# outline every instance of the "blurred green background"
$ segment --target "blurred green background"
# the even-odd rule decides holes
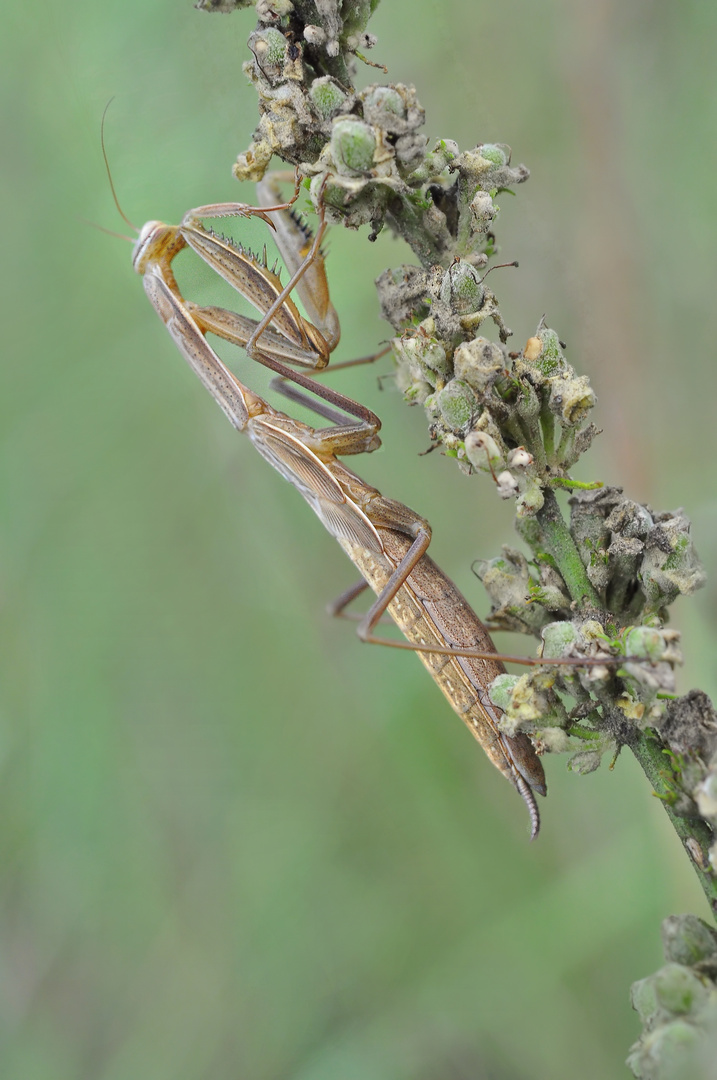
[[[630,755],[584,779],[566,773],[564,759],[550,759],[542,836],[529,846],[523,803],[481,754],[414,658],[357,643],[350,625],[330,622],[323,605],[355,578],[342,553],[299,498],[228,425],[180,359],[131,270],[129,246],[89,227],[82,218],[122,232],[103,171],[98,123],[113,94],[106,135],[117,189],[129,218],[175,220],[198,202],[252,197],[229,173],[254,128],[257,104],[240,71],[254,12],[209,17],[176,0],[40,3],[8,5],[2,42],[3,172],[2,602],[4,671],[0,723],[0,1075],[13,1080],[335,1080],[604,1080],[626,1075],[623,1059],[639,1025],[627,1002],[629,983],[660,966],[659,920],[673,911],[708,912],[682,851]],[[600,401],[595,420],[606,430],[580,475],[624,485],[629,495],[661,509],[685,506],[711,577],[706,591],[674,609],[688,658],[679,685],[715,692],[715,337],[716,7],[699,0],[507,0],[496,6],[465,0],[384,0],[371,26],[392,80],[416,83],[431,138],[508,142],[533,171],[529,184],[503,199],[499,233],[503,254],[522,265],[494,282],[519,347],[544,314],[569,345],[569,359],[592,376]],[[483,480],[465,478],[442,456],[417,457],[427,442],[424,420],[367,369],[336,380],[384,418],[384,448],[356,466],[364,477],[433,521],[435,557],[482,613],[488,606],[469,564],[514,541],[510,511]],[[336,359],[369,353],[385,337],[371,279],[407,256],[398,242],[332,231],[328,269],[345,336]]]

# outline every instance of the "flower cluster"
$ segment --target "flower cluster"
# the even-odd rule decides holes
[[[668,917],[662,924],[662,940],[666,964],[655,973],[633,984],[631,991],[632,1004],[643,1024],[643,1034],[631,1049],[627,1063],[637,1080],[670,1080],[683,1077],[692,1080],[707,1080],[714,1075],[714,1062],[717,1055],[717,932],[695,916],[688,914]]]
[[[233,171],[240,180],[260,180],[274,154],[295,167],[325,219],[351,227],[368,226],[371,240],[386,226],[406,239],[419,262],[383,272],[377,283],[383,315],[392,326],[397,385],[408,403],[425,408],[431,440],[466,473],[488,477],[501,498],[515,500],[517,527],[530,555],[505,547],[501,557],[477,564],[477,572],[492,599],[491,626],[539,635],[544,659],[591,660],[591,667],[545,667],[521,678],[503,675],[491,689],[508,735],[526,731],[543,751],[570,751],[573,771],[591,772],[604,754],[660,736],[672,756],[671,787],[675,807],[686,802],[712,826],[717,826],[717,778],[712,751],[673,749],[667,720],[680,713],[681,703],[665,713],[664,700],[672,695],[677,635],[664,626],[672,600],[701,586],[703,577],[683,512],[657,513],[624,497],[619,489],[575,480],[570,473],[599,431],[589,418],[596,401],[590,382],[569,363],[558,334],[542,321],[521,351],[509,351],[510,334],[494,292],[485,283],[485,267],[497,250],[495,231],[500,193],[529,178],[526,166],[512,166],[509,146],[485,142],[466,152],[445,138],[430,146],[423,131],[424,113],[413,86],[376,82],[358,91],[352,76],[359,61],[379,68],[363,54],[377,43],[365,28],[377,0],[254,0],[258,24],[248,40],[252,58],[243,66],[258,95],[260,118],[250,147],[238,157]],[[250,6],[250,0],[198,0],[204,10],[223,11]],[[570,490],[570,522],[565,520],[555,493]]]
[[[518,518],[535,515],[544,505],[544,489],[572,486],[568,472],[596,435],[598,429],[586,420],[596,398],[586,377],[578,375],[566,361],[555,332],[541,325],[521,354],[509,353],[505,342],[510,332],[505,326],[495,298],[467,262],[458,261],[445,271],[425,274],[422,307],[431,313],[392,341],[397,364],[397,382],[408,402],[425,406],[431,439],[442,444],[448,454],[457,458],[463,471],[490,473],[502,498],[515,498]],[[391,320],[406,307],[401,292],[416,289],[415,272],[398,281],[394,272],[386,272],[377,282],[385,316]],[[497,324],[501,345],[474,333],[488,319]]]
[[[405,267],[384,272],[377,282],[384,315],[397,333],[392,342],[398,386],[410,404],[424,406],[433,443],[455,458],[463,472],[489,475],[499,497],[515,499],[517,529],[532,551],[532,559],[508,547],[499,558],[475,563],[476,572],[492,599],[491,627],[540,635],[544,659],[590,660],[589,668],[556,667],[532,671],[524,676],[501,675],[491,688],[491,698],[502,710],[505,734],[528,733],[541,752],[570,752],[569,768],[583,774],[596,768],[607,751],[611,756],[641,733],[659,728],[667,698],[674,692],[673,666],[679,662],[676,633],[664,626],[669,606],[679,594],[692,593],[705,579],[690,537],[690,523],[681,511],[661,514],[624,497],[620,489],[576,482],[569,472],[599,432],[589,418],[596,399],[588,380],[569,364],[557,334],[542,322],[521,353],[508,351],[508,331],[496,299],[470,261],[456,257],[449,267]],[[570,524],[565,522],[554,494],[559,488],[572,490]],[[497,343],[483,334],[492,323],[497,330]]]
[[[645,626],[632,627],[612,638],[607,634],[615,627],[606,627],[596,619],[579,620],[550,622],[542,630],[542,656],[545,660],[582,657],[599,662],[589,667],[549,667],[533,669],[523,676],[505,674],[498,677],[491,686],[491,700],[505,712],[500,727],[513,737],[520,730],[528,733],[541,752],[570,752],[568,767],[576,773],[585,774],[596,770],[606,752],[614,758],[622,744],[632,742],[634,731],[644,731],[660,723],[664,711],[661,696],[674,690],[673,666],[681,659],[676,647],[678,635],[672,630]],[[616,669],[616,657],[623,660]]]
[[[448,264],[457,256],[482,266],[493,248],[491,225],[497,211],[494,194],[529,177],[525,166],[511,167],[509,147],[488,143],[462,154],[454,141],[440,140],[431,149],[423,132],[424,113],[412,86],[376,83],[356,92],[351,79],[358,58],[369,64],[361,50],[372,48],[376,39],[364,30],[374,5],[367,1],[344,5],[335,0],[258,0],[255,6],[259,24],[248,40],[253,58],[243,68],[258,93],[260,119],[249,148],[239,156],[233,170],[239,180],[260,181],[274,154],[296,167],[308,185],[315,208],[322,203],[328,220],[354,228],[369,224],[372,238],[387,224],[407,240],[425,267]],[[245,0],[200,0],[198,7],[214,11],[248,6]]]

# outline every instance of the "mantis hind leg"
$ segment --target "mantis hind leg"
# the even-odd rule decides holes
[[[341,618],[353,621],[360,621],[366,617],[361,614],[348,612],[345,610],[355,599],[369,588],[368,583],[362,579],[347,589],[327,605],[326,610],[329,615],[336,618]],[[382,616],[379,621],[383,623],[391,623],[391,620]],[[379,638],[373,643],[381,643]]]
[[[318,451],[340,456],[373,451],[381,444],[377,434],[381,427],[381,421],[375,413],[347,396],[303,373],[292,370],[283,360],[266,349],[255,350],[251,357],[278,375],[271,383],[280,393],[330,421],[334,427],[316,431],[312,448]],[[236,314],[224,309],[215,307],[206,308],[188,303],[194,321],[204,333],[212,333],[223,339],[242,346],[249,354],[249,342],[239,340],[236,334]],[[356,418],[356,424],[330,407],[335,406],[344,413]],[[255,324],[255,334],[260,324]]]

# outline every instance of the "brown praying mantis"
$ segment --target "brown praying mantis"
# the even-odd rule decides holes
[[[426,554],[431,538],[430,524],[406,506],[383,496],[339,461],[339,457],[373,451],[379,444],[380,419],[364,406],[288,366],[292,364],[320,371],[339,341],[339,322],[330,300],[321,243],[325,229],[323,212],[314,238],[290,210],[299,193],[298,177],[293,199],[282,203],[272,182],[264,180],[258,188],[260,206],[232,203],[203,205],[188,212],[177,227],[150,220],[141,230],[134,248],[133,266],[143,277],[145,291],[178,348],[235,428],[246,433],[260,454],[298,490],[361,573],[362,582],[348,590],[328,609],[337,616],[368,586],[378,595],[357,626],[360,639],[416,652],[448,700],[494,764],[520,793],[530,813],[531,839],[538,834],[540,819],[534,793],[546,794],[545,770],[527,734],[506,735],[500,728],[501,710],[492,703],[487,687],[504,669],[502,660],[539,665],[541,660],[498,655],[484,625],[455,586]],[[206,338],[208,333],[244,348],[249,356],[275,372],[283,394],[330,422],[330,427],[313,428],[278,410],[239,380],[225,365]],[[256,308],[261,317],[255,320],[224,308],[200,306],[183,298],[172,269],[173,258],[187,246]],[[203,218],[259,216],[275,230],[277,245],[291,276],[285,287],[263,260],[203,226]],[[396,642],[373,634],[384,611],[390,615],[407,640]],[[308,316],[302,316],[290,296],[295,290]],[[590,664],[591,660],[566,659],[563,664]]]

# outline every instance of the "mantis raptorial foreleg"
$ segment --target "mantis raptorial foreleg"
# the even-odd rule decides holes
[[[189,246],[218,274],[261,312],[262,318],[258,321],[236,316],[231,332],[235,335],[232,339],[243,346],[251,357],[258,359],[257,343],[271,323],[281,339],[290,362],[316,368],[324,367],[339,338],[338,320],[329,300],[320,246],[325,229],[323,216],[313,241],[305,230],[300,231],[306,250],[285,286],[268,266],[240,246],[204,228],[202,218],[259,217],[276,230],[270,214],[287,211],[298,197],[299,182],[297,178],[294,196],[288,202],[272,204],[267,195],[271,188],[262,188],[266,206],[252,206],[241,203],[216,203],[197,207],[187,212],[178,226],[169,226],[157,221],[148,222],[141,230],[133,254],[133,266],[143,276],[152,266],[179,297],[179,291],[171,266],[172,261],[184,247]],[[290,296],[294,288],[311,309],[322,315],[324,322],[318,327],[301,316]],[[277,238],[279,245],[285,244],[286,229],[280,229]],[[324,299],[318,305],[314,298],[323,291]]]
[[[329,298],[320,243],[324,230],[323,216],[314,240],[295,218],[284,213],[294,200],[273,205],[274,189],[265,184],[261,190],[265,206],[251,207],[245,204],[211,204],[188,211],[178,227],[150,221],[141,231],[133,255],[134,268],[143,275],[147,293],[168,327],[193,325],[187,336],[195,343],[198,334],[212,333],[246,349],[250,356],[284,378],[294,382],[358,419],[354,424],[332,411],[331,422],[343,428],[342,454],[367,452],[381,445],[377,436],[381,421],[374,413],[343,395],[310,381],[286,366],[291,362],[318,370],[324,367],[339,338],[338,319]],[[257,321],[224,308],[199,306],[183,298],[172,270],[172,260],[186,246],[192,247],[203,260],[259,310],[263,317]],[[283,287],[277,274],[243,248],[204,229],[198,219],[202,216],[228,217],[257,215],[278,230],[277,241],[294,271],[288,284]],[[319,328],[302,316],[288,294],[296,286],[307,309],[324,320]],[[174,297],[174,315],[165,310],[169,293]],[[302,244],[306,255],[301,259],[290,243]],[[278,228],[268,215],[283,211]],[[335,442],[333,428],[321,434]],[[164,297],[160,300],[158,282],[162,281]],[[213,362],[222,364],[212,350]]]

